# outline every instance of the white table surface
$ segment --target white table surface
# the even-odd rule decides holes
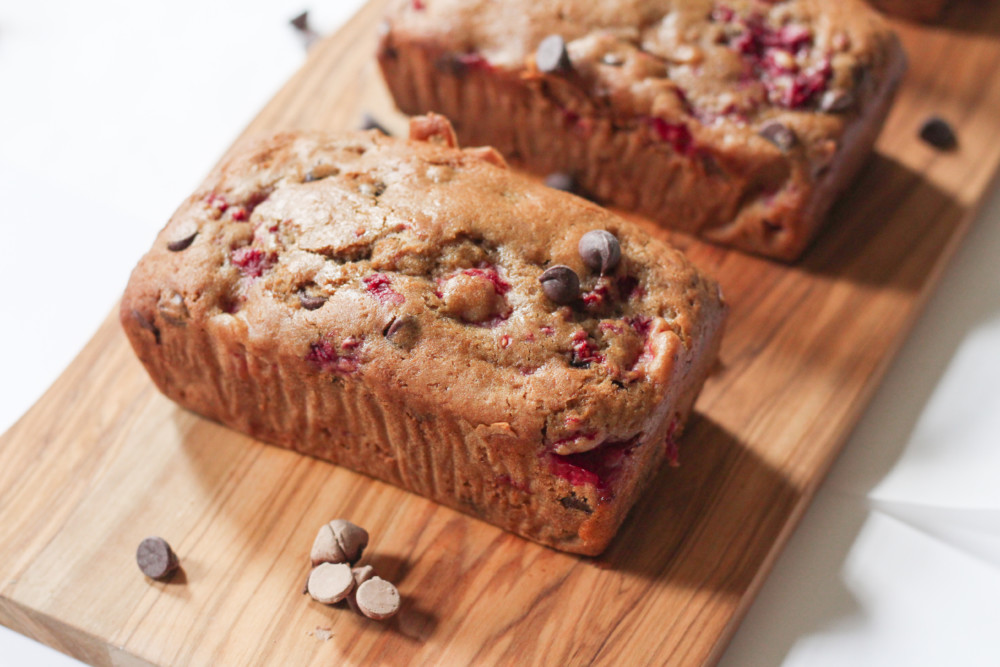
[[[6,430],[43,392],[84,345],[116,302],[132,267],[167,218],[252,117],[304,60],[304,50],[288,20],[307,7],[318,31],[332,31],[360,5],[362,0],[330,0],[310,6],[300,0],[30,1],[6,0],[0,7],[0,281],[0,431]],[[1000,190],[998,186],[777,565],[721,662],[726,666],[1000,665],[1000,323]],[[0,626],[0,665],[69,665],[77,662]]]

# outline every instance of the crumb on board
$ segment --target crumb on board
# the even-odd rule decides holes
[[[312,631],[308,631],[306,634],[314,636],[317,639],[324,642],[329,640],[333,635],[332,628],[326,627],[322,627],[318,626]]]

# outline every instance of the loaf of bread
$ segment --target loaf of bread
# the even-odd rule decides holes
[[[131,276],[120,310],[121,322],[135,351],[159,389],[179,404],[254,437],[372,475],[557,549],[593,555],[602,551],[663,460],[676,459],[676,441],[716,356],[726,311],[716,283],[696,270],[682,254],[600,207],[512,172],[492,148],[459,150],[447,120],[432,116],[412,120],[410,142],[371,131],[337,135],[284,133],[245,149],[216,171],[176,212]],[[598,232],[597,244],[578,246],[588,232]]]
[[[926,21],[931,21],[938,18],[943,11],[948,0],[871,0],[873,5],[887,14],[913,20]]]
[[[439,112],[451,118],[462,143],[494,145],[515,165],[541,174],[570,174],[581,192],[598,201],[636,211],[668,226],[743,250],[785,260],[797,259],[814,237],[834,199],[849,184],[873,146],[906,66],[900,43],[876,12],[859,0],[712,1],[703,0],[394,0],[383,25],[378,57],[384,77],[399,108],[406,113]]]

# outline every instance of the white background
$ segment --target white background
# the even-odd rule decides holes
[[[302,42],[287,21],[308,7],[317,30],[331,31],[361,4],[360,0],[333,0],[311,7],[296,0],[34,1],[0,3],[0,324],[0,432],[6,429],[34,402],[87,341],[115,303],[134,264],[176,206],[194,187],[243,127],[304,60]],[[991,199],[835,467],[722,660],[724,666],[999,665],[1000,656],[1000,358],[1000,187]],[[78,664],[0,626],[0,665]]]

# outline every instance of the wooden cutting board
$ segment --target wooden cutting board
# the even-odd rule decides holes
[[[717,660],[955,250],[1000,164],[1000,3],[956,2],[941,27],[899,26],[912,58],[911,71],[873,159],[835,211],[828,231],[800,264],[787,266],[676,238],[702,267],[718,276],[733,307],[719,372],[709,381],[682,445],[682,468],[662,471],[604,557],[589,559],[557,553],[361,475],[256,442],[177,408],[157,393],[131,352],[113,314],[45,396],[0,441],[0,623],[94,664],[483,664],[704,664]],[[248,134],[287,128],[351,128],[367,108],[401,131],[403,119],[394,115],[371,57],[381,2],[372,2],[335,36],[317,45],[303,68],[250,125]],[[317,527],[333,517],[347,517],[367,527],[373,536],[367,559],[386,578],[398,583],[405,605],[395,620],[380,624],[309,600],[300,593],[308,569],[307,554]],[[170,583],[150,583],[135,568],[134,549],[148,533],[167,537],[181,557],[185,573]],[[929,113],[942,113],[960,128],[961,150],[942,154],[916,140],[917,126]]]

